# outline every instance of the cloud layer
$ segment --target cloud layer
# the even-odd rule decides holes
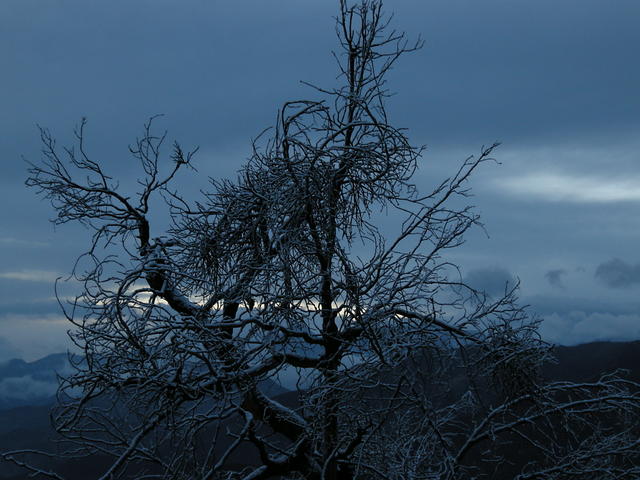
[[[541,334],[545,340],[562,345],[571,345],[602,340],[631,340],[640,338],[640,314],[633,314],[587,313],[580,311],[573,311],[566,314],[555,313],[545,316],[540,329]]]

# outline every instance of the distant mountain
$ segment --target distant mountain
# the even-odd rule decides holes
[[[14,359],[0,364],[0,411],[23,406],[34,406],[51,405],[55,400],[55,395],[58,385],[57,375],[64,375],[72,372],[67,353],[51,354],[37,361],[29,362],[19,359]],[[289,391],[275,382],[269,380],[262,382],[261,389],[270,396],[277,395]],[[3,428],[0,423],[0,432]]]
[[[0,381],[6,378],[20,377],[30,375],[35,379],[44,381],[55,380],[56,371],[61,371],[68,368],[68,355],[65,353],[53,354],[32,362],[26,362],[20,359],[14,359],[0,364]]]
[[[0,364],[0,410],[30,405],[48,405],[52,403],[58,385],[57,374],[64,374],[70,372],[70,367],[67,354],[62,353],[50,355],[34,362],[26,362],[20,359],[14,359]]]

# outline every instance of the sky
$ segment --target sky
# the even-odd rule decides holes
[[[473,199],[488,233],[473,231],[464,246],[451,255],[470,284],[497,293],[508,282],[520,281],[522,302],[541,318],[541,333],[548,341],[568,345],[597,340],[640,340],[640,134],[640,28],[640,3],[636,0],[386,0],[385,9],[394,13],[393,26],[425,41],[424,48],[401,59],[387,79],[394,96],[388,102],[391,124],[407,128],[413,144],[427,146],[414,182],[423,189],[452,173],[461,160],[497,140],[503,144],[494,154],[499,163],[485,166],[472,180]],[[150,115],[163,114],[159,124],[184,145],[201,147],[194,163],[200,172],[182,186],[193,194],[207,185],[206,177],[232,177],[250,154],[251,139],[274,122],[278,107],[286,100],[318,97],[299,81],[332,86],[336,76],[331,51],[336,49],[334,21],[338,1],[324,0],[182,0],[119,0],[88,2],[81,0],[3,0],[0,4],[0,201],[0,361],[15,357],[32,359],[67,349],[67,326],[55,301],[54,280],[69,273],[77,256],[87,248],[88,232],[77,226],[52,227],[50,205],[24,186],[27,163],[40,160],[38,125],[49,128],[61,146],[72,142],[73,127],[86,116],[89,152],[115,177],[130,183],[136,171],[127,149]]]

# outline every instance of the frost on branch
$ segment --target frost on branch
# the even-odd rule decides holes
[[[496,143],[467,158],[431,192],[423,193],[411,182],[422,153],[387,116],[385,75],[401,55],[421,47],[390,27],[379,1],[367,0],[350,7],[342,0],[337,18],[339,86],[330,88],[311,86],[315,100],[286,102],[279,112],[275,126],[255,141],[252,156],[234,181],[214,179],[200,200],[192,204],[173,187],[173,180],[193,159],[176,143],[167,166],[163,158],[164,135],[156,135],[150,121],[130,151],[141,167],[140,192],[129,195],[84,149],[84,120],[77,134],[78,146],[60,153],[48,131],[42,130],[44,160],[32,165],[27,183],[52,202],[58,224],[78,220],[94,232],[93,242],[74,270],[84,292],[64,310],[73,327],[70,336],[83,353],[74,374],[62,380],[54,421],[68,456],[107,455],[112,459],[102,478],[293,479],[389,479],[393,480],[499,478],[592,479],[637,478],[638,385],[610,375],[590,384],[544,383],[539,368],[551,358],[551,347],[539,338],[536,324],[517,303],[515,288],[492,300],[461,282],[457,267],[447,260],[447,251],[462,244],[466,232],[480,221],[467,200],[471,175],[492,157]],[[173,226],[161,237],[153,237],[149,209],[163,199]],[[392,236],[383,234],[379,222],[385,216],[402,220]],[[286,377],[295,390],[277,397],[277,379]],[[43,477],[60,478],[31,463],[26,467]],[[16,463],[31,452],[8,452],[4,457]]]

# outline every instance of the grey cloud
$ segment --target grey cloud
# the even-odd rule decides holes
[[[562,345],[572,345],[594,341],[613,340],[633,340],[640,339],[640,314],[634,314],[588,313],[581,311],[573,311],[566,314],[555,313],[545,316],[540,329],[540,333],[545,340]]]
[[[19,352],[6,338],[0,337],[0,363],[10,360],[17,357]]]
[[[551,286],[562,289],[565,288],[564,282],[562,277],[567,274],[566,270],[562,269],[554,269],[546,272],[545,277]]]
[[[468,285],[477,290],[485,293],[490,296],[496,296],[504,293],[506,288],[510,288],[516,285],[517,280],[510,272],[503,268],[499,267],[487,268],[472,270],[465,276],[464,280]]]
[[[58,311],[54,297],[55,293],[54,281],[42,282],[31,282],[19,281],[12,279],[0,277],[0,312],[4,312],[29,313],[29,304],[36,312],[41,313],[45,310],[53,312]]]
[[[640,264],[630,264],[618,258],[614,258],[606,262],[599,264],[595,272],[595,277],[610,288],[627,288],[640,283]]]
[[[10,344],[14,351],[11,358],[21,358],[28,361],[39,359],[51,354],[75,349],[69,338],[67,332],[73,326],[63,318],[62,313],[50,314],[0,314],[0,337],[5,338]]]

